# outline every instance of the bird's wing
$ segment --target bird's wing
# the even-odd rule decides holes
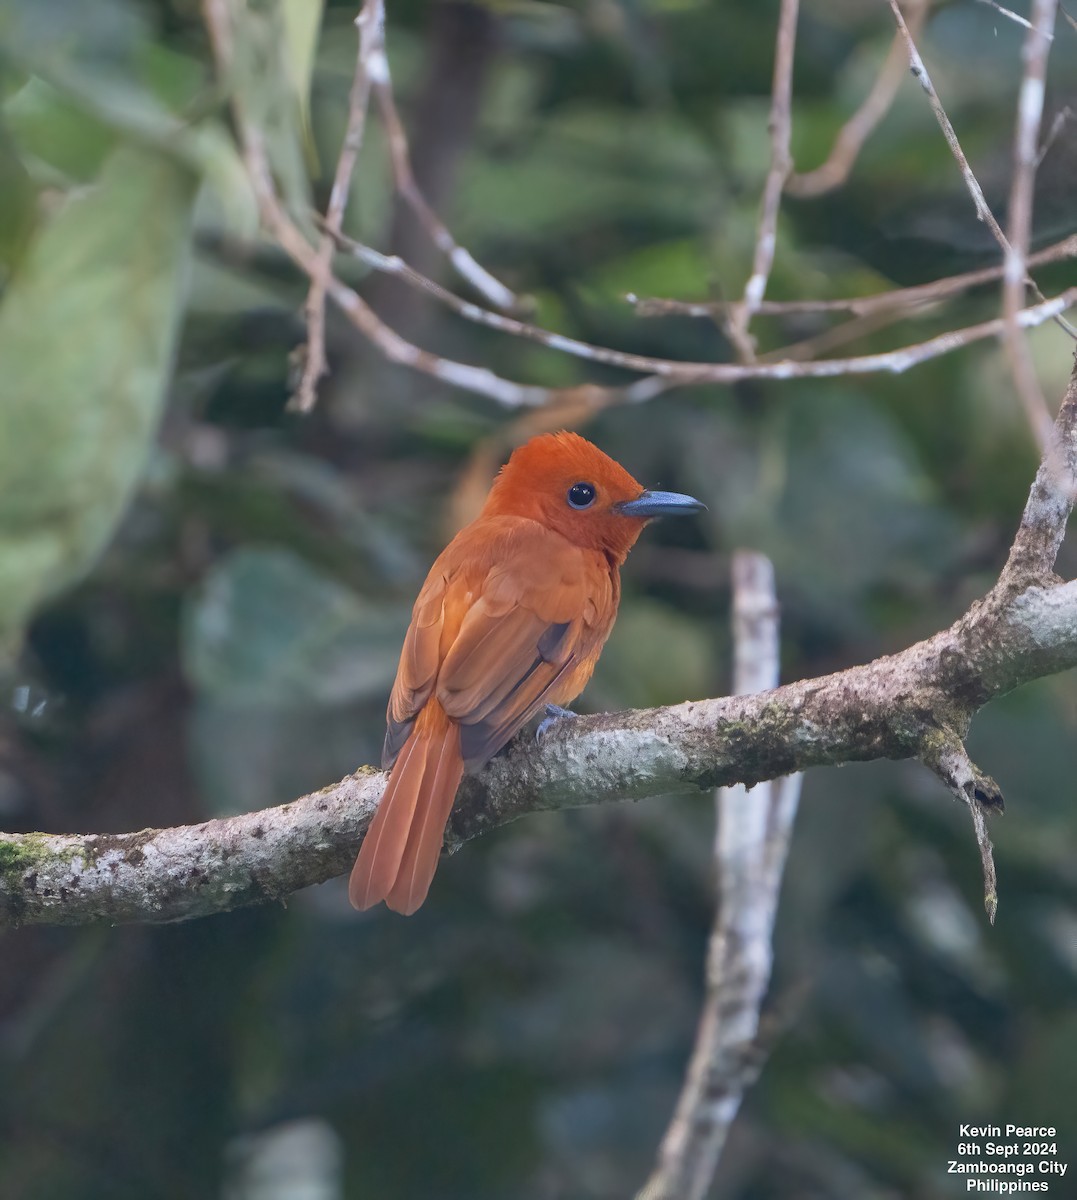
[[[478,566],[465,560],[432,573],[418,600],[390,705],[386,753],[395,755],[404,742],[415,713],[434,694],[448,716],[460,725],[462,758],[471,767],[489,760],[547,701],[571,699],[583,685],[612,624],[617,605],[617,582],[604,560],[532,522],[522,521],[488,554],[489,562]]]
[[[387,769],[395,762],[409,735],[417,715],[432,694],[444,652],[445,633],[444,620],[447,601],[456,603],[455,596],[463,586],[466,592],[466,578],[462,562],[452,560],[448,553],[453,547],[453,542],[434,564],[414,604],[411,622],[404,641],[397,673],[387,709],[387,730],[383,748],[382,765]]]
[[[478,595],[472,599],[439,673],[435,694],[447,714],[461,725],[461,753],[468,766],[480,765],[494,755],[555,694],[558,699],[568,700],[580,691],[615,616],[614,587],[608,565],[556,535],[537,527],[539,533],[521,537],[509,554],[488,572]],[[584,672],[574,687],[568,677]]]

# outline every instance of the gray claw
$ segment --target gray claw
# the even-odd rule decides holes
[[[563,720],[576,718],[579,714],[554,704],[547,704],[545,708],[546,716],[540,723],[536,731],[536,741],[540,741],[549,730]]]

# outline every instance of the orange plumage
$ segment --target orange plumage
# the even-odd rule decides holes
[[[696,511],[704,506],[690,497],[646,491],[621,466],[580,436],[564,432],[536,437],[515,451],[496,479],[479,518],[458,533],[434,563],[415,604],[388,707],[383,765],[392,769],[382,800],[367,832],[350,878],[349,895],[355,908],[365,909],[383,900],[398,913],[411,914],[423,903],[434,875],[450,810],[464,771],[479,769],[546,705],[566,705],[585,688],[615,619],[620,597],[619,568],[650,517]]]

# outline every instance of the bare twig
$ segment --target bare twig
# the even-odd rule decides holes
[[[387,58],[383,54],[381,60],[382,73],[373,79],[375,96],[386,131],[395,186],[400,195],[411,208],[433,242],[446,256],[459,276],[473,287],[494,307],[507,312],[519,306],[519,301],[512,291],[480,265],[468,251],[458,243],[424,197],[415,180],[411,165],[407,137],[395,103]]]
[[[456,297],[400,262],[364,248],[363,258],[372,264],[381,259],[380,268],[395,274],[441,300],[466,319],[589,361],[652,375],[647,387],[624,395],[625,400],[650,399],[662,390],[654,380],[665,380],[665,388],[704,383],[732,383],[752,379],[818,378],[883,372],[898,373],[972,343],[1000,334],[1004,326],[1001,318],[946,333],[926,341],[892,351],[849,358],[799,362],[787,360],[746,364],[683,362],[623,352],[585,342],[486,310]],[[334,279],[329,290],[347,314],[392,359],[452,383],[489,396],[510,407],[546,403],[553,395],[550,389],[536,388],[501,379],[487,370],[453,362],[411,347],[385,326],[352,290]],[[1044,323],[1077,301],[1077,286],[1040,305],[1023,310],[1019,317],[1025,328]]]
[[[514,408],[546,404],[583,389],[602,404],[618,400],[632,403],[650,399],[671,387],[703,383],[730,383],[748,379],[818,378],[885,372],[897,373],[981,339],[999,334],[1002,319],[953,331],[921,343],[888,352],[844,359],[756,364],[684,362],[631,354],[591,345],[500,316],[504,329],[565,352],[649,376],[618,389],[586,384],[579,389],[549,389],[506,379],[485,368],[462,363],[417,348],[384,323],[356,292],[325,271],[318,254],[284,210],[278,198],[260,130],[248,117],[242,96],[234,92],[232,99],[245,162],[264,225],[271,231],[279,246],[311,279],[322,278],[327,293],[356,327],[391,360]],[[221,0],[205,0],[206,21],[222,73],[227,76],[231,65],[225,50],[231,39],[230,13]],[[1018,313],[1018,322],[1024,329],[1055,317],[1077,299],[1076,287],[1048,301]]]
[[[385,43],[385,21],[384,0],[365,0],[356,22],[359,32],[359,49],[349,100],[348,121],[323,226],[323,235],[318,248],[319,269],[311,274],[311,283],[305,307],[308,333],[299,381],[289,407],[308,412],[316,404],[317,386],[327,370],[325,350],[325,276],[332,262],[334,235],[340,232],[355,166],[361,149],[371,90],[374,91],[386,129],[395,188],[413,210],[435,244],[446,254],[456,271],[493,305],[504,310],[517,306],[515,295],[481,266],[454,238],[420,192],[412,171],[406,135],[396,107]]]
[[[775,256],[778,214],[783,187],[793,167],[790,150],[794,56],[799,0],[781,0],[777,31],[770,114],[768,124],[770,135],[771,159],[764,187],[752,269],[741,300],[731,306],[726,324],[726,331],[742,362],[754,362],[755,344],[749,333],[749,323],[763,298]]]
[[[997,878],[992,845],[987,832],[986,819],[987,813],[1004,811],[1003,797],[997,784],[972,763],[959,736],[951,730],[943,730],[921,756],[923,762],[934,771],[957,799],[968,805],[973,821],[977,844],[980,851],[984,886],[984,905],[990,923],[994,925],[998,904]]]
[[[646,372],[669,387],[711,383],[734,383],[752,379],[778,380],[886,373],[900,374],[920,364],[976,342],[1000,335],[1004,324],[1001,317],[892,351],[854,357],[803,362],[788,361],[747,364],[683,362],[627,353],[596,346],[518,322],[511,332],[579,357],[633,371]],[[489,396],[508,407],[547,403],[558,390],[525,385],[498,377],[488,370],[447,360],[412,347],[381,322],[350,288],[334,280],[328,291],[356,325],[392,359],[458,386]],[[1077,302],[1077,286],[1042,304],[1022,310],[1018,317],[1024,329],[1042,324]],[[652,378],[624,390],[624,400],[648,400],[663,390]]]
[[[325,229],[318,248],[319,273],[312,277],[305,308],[307,325],[307,339],[299,383],[289,406],[303,412],[310,411],[316,403],[318,382],[327,372],[325,341],[325,291],[324,276],[331,266],[334,248],[333,234],[340,231],[348,199],[352,178],[363,141],[372,76],[380,71],[384,53],[384,0],[366,0],[356,20],[359,43],[355,70],[349,97],[348,121],[334,177],[325,219]]]
[[[822,313],[849,313],[860,316],[886,311],[929,305],[984,284],[996,281],[1002,277],[1004,265],[995,266],[950,276],[931,282],[865,296],[819,300],[785,301],[763,300],[757,311],[759,315],[776,316]],[[729,301],[696,302],[662,298],[641,298],[630,293],[625,297],[640,317],[655,317],[673,315],[714,318],[728,311]],[[1027,257],[1028,266],[1033,267],[1077,257],[1077,235],[1071,235]]]
[[[1051,125],[1040,146],[1036,158],[1035,166],[1038,170],[1051,147],[1055,142],[1064,128],[1067,122],[1072,121],[1077,114],[1071,106],[1067,105],[1057,111],[1052,119]]]
[[[1032,29],[1033,25],[1025,18],[1002,6],[994,0],[980,0],[978,2],[986,5],[1016,23],[1028,29]]]
[[[399,261],[364,248],[366,261],[394,274],[447,303],[464,318],[590,361],[648,374],[647,378],[621,389],[594,389],[632,403],[650,399],[671,387],[705,383],[732,383],[752,379],[820,378],[888,372],[898,374],[959,348],[998,335],[1004,326],[1001,318],[946,333],[914,345],[872,355],[808,362],[785,361],[749,364],[682,362],[628,353],[587,343],[491,312],[457,298]],[[391,359],[460,387],[491,397],[509,408],[545,404],[577,389],[553,389],[531,386],[502,378],[487,369],[460,363],[417,349],[384,324],[352,289],[331,276],[326,288],[351,321]],[[302,235],[291,226],[291,236],[282,236],[291,224],[276,204],[269,213],[284,247],[302,269],[310,272],[318,268],[304,249]],[[1077,302],[1076,286],[1039,305],[1021,311],[1018,318],[1024,328],[1040,325]]]
[[[978,218],[987,225],[1004,254],[1010,254],[1009,242],[987,203],[981,188],[973,172],[915,44],[912,34],[901,13],[897,0],[889,0],[900,33],[906,43],[911,69],[928,98],[939,125],[958,165],[974,204]],[[1059,315],[1054,320],[1073,337],[1077,338],[1077,330]],[[1043,295],[1033,279],[1026,274],[1025,280],[1036,298],[1042,301]],[[1033,424],[1033,430],[1038,439],[1042,433],[1042,427],[1038,421]],[[1042,110],[1042,94],[1039,102]]]
[[[801,777],[798,773],[758,785],[750,794],[743,786],[720,789],[716,795],[717,833],[715,848],[719,900],[708,952],[706,992],[696,1042],[676,1109],[661,1145],[655,1169],[638,1200],[702,1200],[710,1186],[727,1135],[745,1090],[758,1074],[760,1056],[757,1044],[760,1010],[769,981],[772,958],[771,940],[782,874],[799,797]],[[736,694],[750,694],[778,686],[778,611],[772,565],[764,555],[738,550],[733,559],[734,684]]]
[[[440,284],[421,273],[397,255],[386,255],[361,242],[342,234],[337,230],[330,231],[325,223],[320,223],[339,248],[378,272],[396,277],[411,286],[426,293],[466,319],[504,332],[521,336],[531,336],[523,331],[536,328],[509,317],[491,311],[458,296]]]
[[[910,317],[918,314],[915,309],[902,314],[893,310],[880,310],[863,315],[853,317],[848,320],[829,327],[816,334],[783,346],[776,350],[760,355],[758,361],[764,363],[789,360],[806,361],[858,340],[865,335],[887,328],[905,316]]]
[[[900,33],[904,41],[912,73],[927,96],[935,116],[961,172],[973,201],[978,219],[987,224],[999,245],[1005,250],[1007,246],[1005,235],[990,209],[979,183],[974,174],[917,48],[911,32],[903,16],[897,0],[888,0]]]
[[[859,108],[841,129],[826,161],[812,171],[792,173],[785,183],[786,194],[804,198],[817,197],[842,185],[848,177],[866,141],[889,111],[904,79],[907,61],[903,40],[899,34],[894,37],[887,56],[868,95]],[[918,35],[929,6],[929,0],[913,0],[907,6],[909,27],[914,37]]]
[[[673,385],[707,382],[733,383],[748,379],[810,377],[890,371],[898,373],[956,347],[997,334],[1002,323],[994,321],[945,334],[926,342],[877,355],[800,364],[776,351],[763,362],[748,364],[683,362],[638,355],[584,342],[489,310],[465,300],[426,277],[395,256],[387,256],[339,233],[333,235],[339,246],[373,269],[398,277],[442,303],[467,320],[592,362],[648,373],[667,380]],[[1023,319],[1037,325],[1053,316],[1053,308],[1041,314],[1030,308]],[[866,316],[892,306],[866,304]],[[1077,235],[1066,242],[1077,255]],[[1077,301],[1077,289],[1072,289],[1065,295]],[[997,278],[1001,268],[991,276]]]
[[[328,293],[357,328],[392,361],[427,374],[448,384],[490,398],[509,408],[540,406],[588,393],[596,405],[617,402],[637,403],[652,399],[679,382],[671,374],[659,372],[622,387],[603,387],[592,383],[570,388],[550,388],[526,384],[500,376],[487,368],[459,362],[423,350],[406,341],[384,323],[356,293],[333,276],[327,282]],[[305,269],[310,269],[310,263],[297,253],[294,260]],[[610,361],[595,354],[595,361]]]
[[[1005,347],[1018,393],[1042,453],[1047,454],[1051,446],[1052,418],[1036,376],[1027,342],[1017,322],[1016,315],[1024,302],[1028,252],[1031,238],[1033,195],[1043,108],[1047,62],[1057,8],[1057,0],[1033,0],[1032,21],[1025,39],[1022,54],[1024,68],[1019,96],[1013,155],[1014,169],[1007,218],[1009,237],[1006,249],[1003,280],[1003,313],[1005,321]]]
[[[285,254],[312,280],[321,279],[326,293],[351,321],[389,360],[415,369],[450,384],[488,397],[510,408],[545,405],[569,395],[585,395],[599,405],[616,401],[634,403],[649,400],[670,386],[670,381],[662,378],[644,378],[617,389],[588,384],[562,389],[533,386],[502,378],[488,369],[446,359],[415,347],[386,325],[360,297],[325,268],[318,253],[284,210],[277,194],[260,130],[248,117],[242,95],[233,91],[231,101],[241,142],[243,157],[263,222]],[[226,0],[204,0],[204,16],[219,67],[225,78],[230,74],[232,34],[231,17]]]

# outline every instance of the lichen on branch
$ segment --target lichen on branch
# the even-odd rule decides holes
[[[1038,473],[1007,565],[995,587],[949,628],[898,653],[824,677],[804,680],[761,693],[688,702],[672,707],[585,717],[558,727],[538,745],[527,733],[463,785],[446,835],[449,849],[526,813],[759,782],[815,766],[884,758],[920,758],[957,787],[939,767],[954,761],[973,716],[983,705],[1017,686],[1077,665],[1077,581],[1061,584],[1051,573],[1072,504],[1077,468],[1077,376],[1072,378],[1055,427],[1055,452]],[[347,871],[384,786],[384,774],[364,767],[339,783],[279,807],[189,826],[111,835],[0,834],[0,926],[25,923],[147,922],[181,920],[283,897]]]

